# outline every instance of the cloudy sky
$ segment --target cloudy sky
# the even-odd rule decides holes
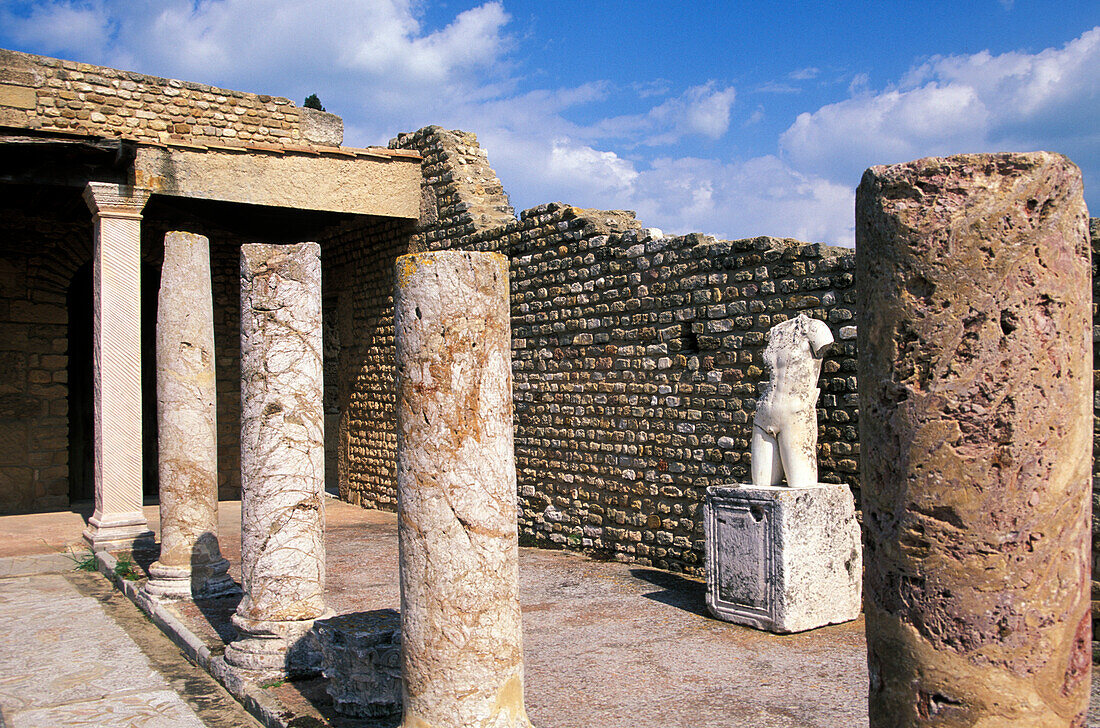
[[[851,245],[854,190],[866,166],[958,152],[1047,150],[1065,153],[1084,170],[1089,207],[1100,216],[1100,2],[1005,0],[898,2],[785,2],[529,0],[423,2],[405,0],[0,0],[0,46],[304,101],[311,92],[345,121],[345,145],[383,145],[397,133],[433,124],[476,132],[518,210],[555,199],[586,207],[634,209],[645,225],[677,233],[700,230],[726,239],[766,234]]]

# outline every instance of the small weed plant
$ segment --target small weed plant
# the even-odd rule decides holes
[[[68,551],[62,552],[65,557],[73,563],[73,569],[78,571],[93,572],[97,570],[97,564],[95,552],[90,547],[80,551],[71,547]]]
[[[137,580],[139,576],[137,568],[134,562],[128,555],[123,554],[118,556],[114,570],[115,574],[123,579],[131,581]]]

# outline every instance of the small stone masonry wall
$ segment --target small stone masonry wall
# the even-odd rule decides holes
[[[184,141],[207,143],[295,145],[340,144],[342,123],[336,115],[300,108],[287,99],[228,90],[190,82],[166,79],[103,67],[0,49],[0,126],[79,133],[152,142]]]
[[[0,227],[0,246],[10,254],[0,257],[0,442],[0,513],[67,508],[69,504],[68,458],[68,318],[66,296],[71,277],[91,248],[91,237],[85,229],[64,221],[49,220],[9,207],[4,210],[4,222]]]
[[[822,380],[821,477],[826,481],[851,483],[858,493],[854,329],[851,322],[852,251],[770,238],[725,242],[697,235],[666,238],[641,228],[631,213],[582,210],[559,204],[540,205],[516,219],[474,136],[431,127],[396,139],[390,146],[417,149],[424,157],[426,210],[413,241],[416,249],[472,249],[505,252],[511,259],[516,448],[522,533],[528,543],[586,549],[665,568],[698,572],[702,565],[701,498],[707,484],[748,480],[748,451],[757,387],[765,376],[761,356],[768,327],[800,312],[829,321],[839,345],[826,361]],[[389,493],[373,484],[351,499],[390,508]]]
[[[322,256],[325,341],[325,388],[326,444],[331,447],[326,463],[328,487],[338,483],[340,499],[366,506],[394,510],[396,506],[396,475],[395,384],[393,324],[393,278],[395,258],[410,251],[411,223],[388,220],[366,228],[350,223],[328,233],[322,241]]]

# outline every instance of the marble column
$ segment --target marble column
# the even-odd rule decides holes
[[[239,590],[227,573],[228,561],[221,556],[218,539],[217,446],[214,332],[209,242],[206,237],[185,232],[169,232],[165,237],[158,306],[156,336],[160,519],[161,548],[158,561],[151,565],[145,591],[151,595],[169,597],[214,597]]]
[[[84,539],[94,550],[117,550],[153,545],[153,536],[142,511],[142,444],[140,238],[142,210],[151,192],[147,189],[107,183],[88,182],[83,196],[93,214],[94,230],[93,276],[94,338],[94,476],[95,510],[84,533]]]
[[[933,158],[866,171],[856,195],[856,251],[862,492],[866,535],[865,609],[870,683],[869,708],[871,728],[983,726],[1065,727],[1085,725],[1090,690],[1091,640],[1089,589],[1090,489],[1092,438],[1092,327],[1089,242],[1080,171],[1063,156],[1042,152]]]
[[[499,254],[452,251],[406,255],[396,261],[395,328],[397,358],[398,488],[404,728],[459,726],[467,728],[509,728],[530,725],[524,708],[521,621],[517,578],[518,544],[511,383],[511,355],[508,260]]]
[[[325,572],[324,518],[324,453],[322,388],[321,266],[316,242],[288,245],[246,244],[241,251],[241,391],[242,586],[245,594],[232,620],[239,637],[226,648],[226,661],[239,667],[297,674],[315,673],[320,667],[320,655],[310,631],[314,620],[325,615],[323,595]]]

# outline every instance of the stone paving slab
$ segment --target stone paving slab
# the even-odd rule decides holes
[[[6,728],[56,728],[71,726],[125,726],[135,728],[203,728],[207,726],[256,725],[233,701],[229,721],[212,722],[199,716],[190,703],[181,697],[173,682],[197,688],[202,681],[185,675],[189,666],[176,651],[176,669],[164,672],[165,664],[171,668],[173,646],[98,575],[73,572],[53,573],[0,579],[0,695],[0,724]],[[131,612],[130,620],[141,620],[127,629],[150,630],[161,643],[150,648],[164,656],[153,661],[117,620],[117,612],[122,605]],[[196,700],[209,702],[217,700],[209,691],[214,682],[204,675],[208,684]]]
[[[58,705],[15,713],[9,722],[11,728],[55,728],[59,726],[101,728],[108,726],[132,726],[144,728],[205,728],[201,720],[187,707],[176,693],[170,690],[158,690],[124,694],[113,694],[100,699]]]

